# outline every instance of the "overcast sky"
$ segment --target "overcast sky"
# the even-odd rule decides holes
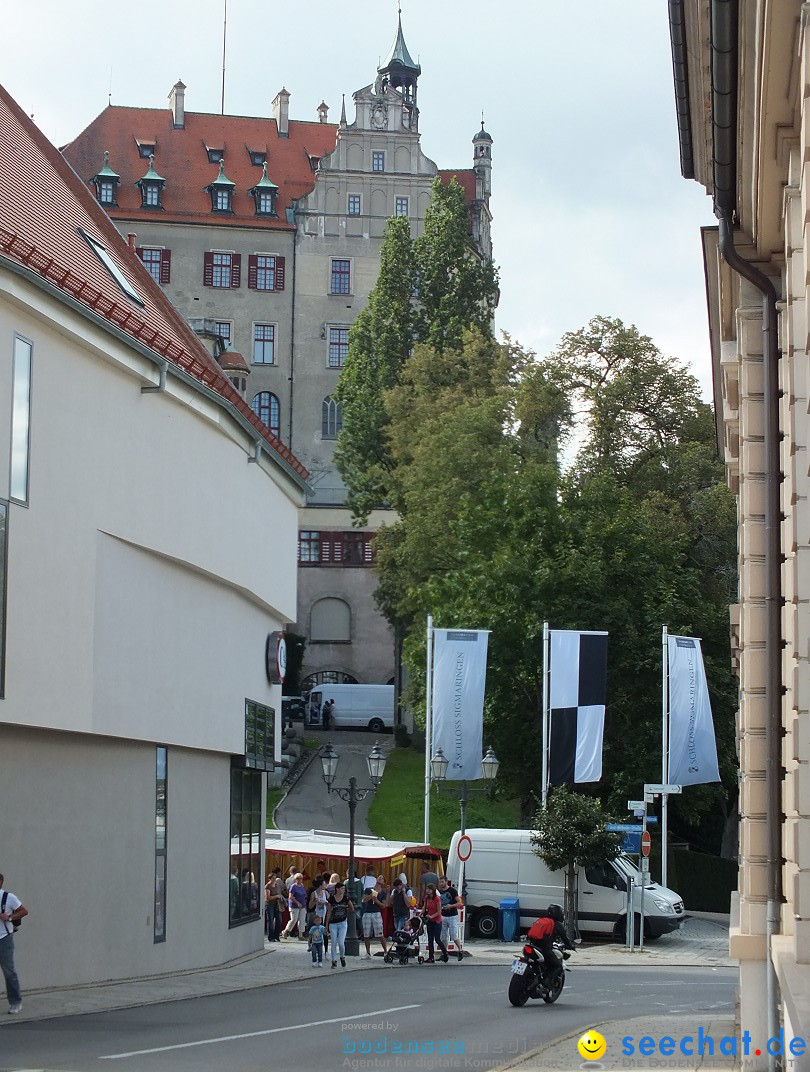
[[[422,148],[440,167],[471,167],[473,137],[483,117],[493,140],[493,240],[502,293],[497,326],[540,354],[551,351],[563,335],[599,313],[634,323],[664,351],[691,363],[709,399],[710,369],[699,226],[713,223],[710,200],[698,185],[680,178],[666,4],[653,0],[402,0],[405,39],[422,66],[419,95]],[[4,16],[3,85],[57,146],[72,140],[111,99],[115,105],[161,107],[178,77],[187,84],[186,106],[189,111],[221,111],[223,0],[142,0],[126,9],[98,0],[35,0],[8,6]],[[351,93],[374,80],[377,63],[386,57],[396,33],[396,0],[350,0],[282,6],[256,0],[228,0],[225,112],[269,116],[272,98],[283,84],[291,92],[290,118],[314,121],[321,98],[330,106],[330,121],[339,119],[342,92],[352,121]]]

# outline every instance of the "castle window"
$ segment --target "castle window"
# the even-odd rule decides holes
[[[348,197],[347,212],[349,216],[361,216],[361,194],[349,194]]]
[[[372,151],[372,171],[381,173],[385,171],[385,151]]]
[[[256,323],[254,327],[253,352],[253,362],[257,364],[271,365],[275,363],[274,349],[275,345],[275,325]]]
[[[333,259],[331,262],[331,272],[330,293],[335,294],[351,294],[351,266],[349,260],[341,259]]]
[[[348,355],[349,341],[349,329],[344,327],[330,327],[329,332],[328,367],[333,368],[342,368]]]
[[[276,395],[268,391],[263,391],[256,394],[251,403],[251,407],[256,415],[277,438],[280,434],[280,403]]]
[[[409,214],[409,201],[408,197],[396,197],[395,214],[398,217],[407,217]]]
[[[204,286],[219,288],[239,288],[241,277],[241,254],[230,252],[217,252],[212,251],[204,253]]]
[[[170,282],[171,251],[165,248],[145,247],[138,247],[136,252],[156,282],[160,284],[166,284]]]
[[[342,427],[342,415],[341,406],[333,396],[328,396],[323,400],[322,407],[322,439],[327,440],[331,440],[336,439]]]

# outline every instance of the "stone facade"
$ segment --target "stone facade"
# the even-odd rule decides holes
[[[786,1038],[810,1036],[810,1003],[806,984],[810,962],[810,480],[808,473],[808,283],[810,272],[807,205],[810,188],[805,162],[810,154],[810,6],[757,0],[740,6],[719,4],[711,22],[708,4],[685,0],[671,5],[683,172],[713,192],[718,216],[734,217],[733,251],[776,287],[778,326],[778,448],[779,516],[773,517],[767,496],[766,405],[767,345],[765,339],[763,289],[734,271],[721,255],[717,228],[703,233],[719,434],[730,486],[738,501],[739,598],[731,613],[732,637],[740,684],[737,730],[740,767],[740,882],[732,913],[731,953],[740,959],[740,1025],[759,1039],[766,1039],[771,979]],[[778,682],[774,697],[769,697],[768,600],[779,603]],[[768,792],[769,719],[774,718],[781,765],[775,772],[780,812],[775,815]],[[723,108],[723,95],[736,102],[736,153],[725,154],[722,130],[730,127],[713,109]],[[777,592],[768,590],[768,520],[778,529]],[[779,856],[772,868],[769,835],[772,822],[778,828]],[[711,62],[730,47],[736,49],[736,68]],[[769,926],[768,913],[774,876],[782,892]],[[746,1067],[767,1068],[764,1054],[747,1060]],[[790,1067],[810,1068],[806,1054]]]

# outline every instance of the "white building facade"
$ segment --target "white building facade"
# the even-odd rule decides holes
[[[297,515],[305,497],[306,471],[288,451],[278,448],[62,158],[0,90],[0,171],[15,176],[0,207],[0,519],[2,523],[2,689],[0,693],[0,807],[7,818],[0,867],[31,913],[17,941],[17,965],[25,991],[220,964],[263,947],[262,900],[265,774],[280,757],[280,684],[275,683],[275,634],[295,618]]]

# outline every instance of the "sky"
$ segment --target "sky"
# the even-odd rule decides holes
[[[502,287],[496,327],[540,355],[552,352],[566,331],[576,331],[595,315],[618,317],[651,337],[661,350],[688,363],[710,400],[710,357],[699,227],[715,223],[706,190],[680,176],[666,4],[650,0],[401,0],[404,35],[410,52],[420,63],[419,100],[422,150],[442,168],[472,167],[472,138],[483,120],[493,140],[493,245]],[[108,104],[167,108],[167,93],[179,78],[186,84],[187,111],[221,111],[224,0],[141,0],[129,8],[110,8],[108,0],[38,0],[10,6],[4,16],[3,85],[57,146],[69,142]],[[256,0],[227,0],[226,113],[270,116],[272,99],[283,85],[291,92],[290,119],[314,120],[322,98],[330,107],[329,120],[338,121],[343,93],[350,123],[353,119],[352,92],[374,81],[377,64],[386,59],[396,34],[397,0],[315,1],[292,9]]]

